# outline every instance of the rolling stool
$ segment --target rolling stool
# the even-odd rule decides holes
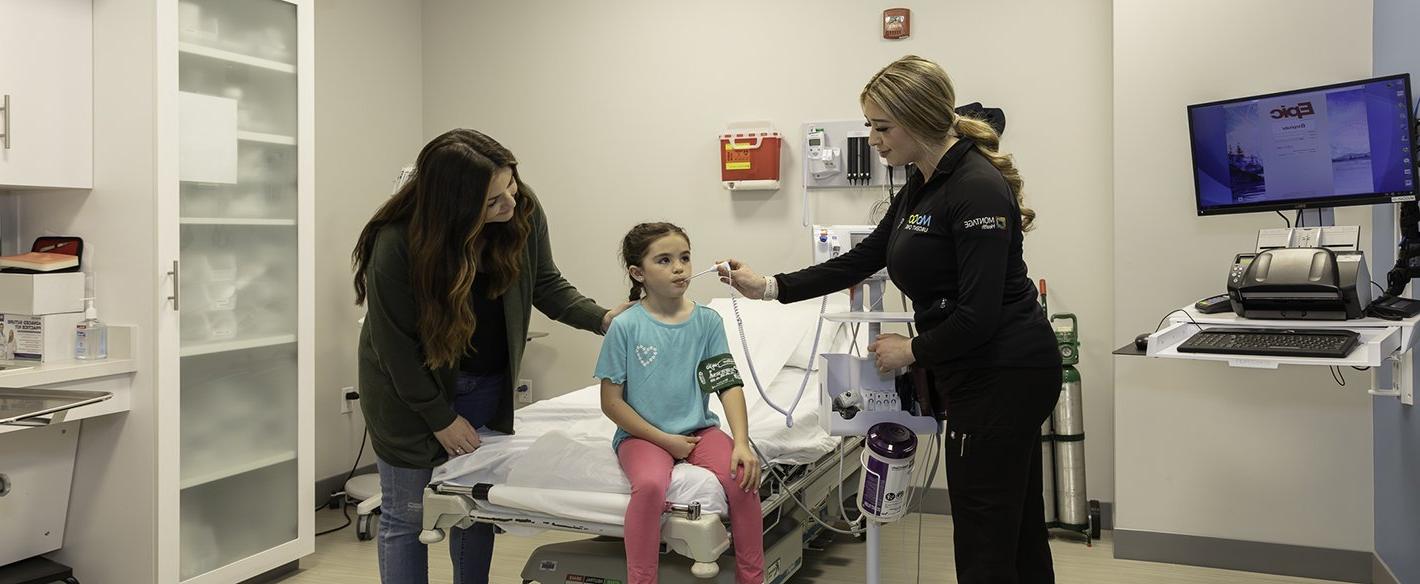
[[[381,503],[381,486],[378,473],[370,473],[353,477],[345,483],[346,500],[351,501],[357,501],[356,512],[357,510],[356,531],[358,540],[363,541],[371,540],[374,536],[377,523],[373,518],[378,514]]]
[[[78,580],[73,577],[72,569],[43,557],[35,557],[0,567],[0,584],[79,584]]]

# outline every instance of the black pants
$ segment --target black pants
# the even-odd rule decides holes
[[[947,393],[948,407],[946,426],[946,472],[954,529],[956,571],[959,584],[1053,584],[1055,580],[1044,517],[1040,427],[1054,409],[1061,387],[1060,367],[960,370],[936,374],[938,386]]]

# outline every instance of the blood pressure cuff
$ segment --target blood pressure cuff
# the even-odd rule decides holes
[[[717,394],[732,388],[744,386],[732,354],[726,353],[708,358],[700,362],[697,368],[696,379],[702,392]]]

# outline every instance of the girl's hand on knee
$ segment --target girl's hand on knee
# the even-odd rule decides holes
[[[730,473],[731,478],[736,480],[739,486],[746,492],[752,492],[758,489],[761,470],[759,461],[751,449],[746,445],[737,444],[734,448],[732,455]]]

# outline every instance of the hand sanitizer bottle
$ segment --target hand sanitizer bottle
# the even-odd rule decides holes
[[[107,358],[107,326],[98,320],[96,311],[93,305],[93,298],[85,298],[85,319],[76,326],[75,358],[81,360],[99,360]]]

